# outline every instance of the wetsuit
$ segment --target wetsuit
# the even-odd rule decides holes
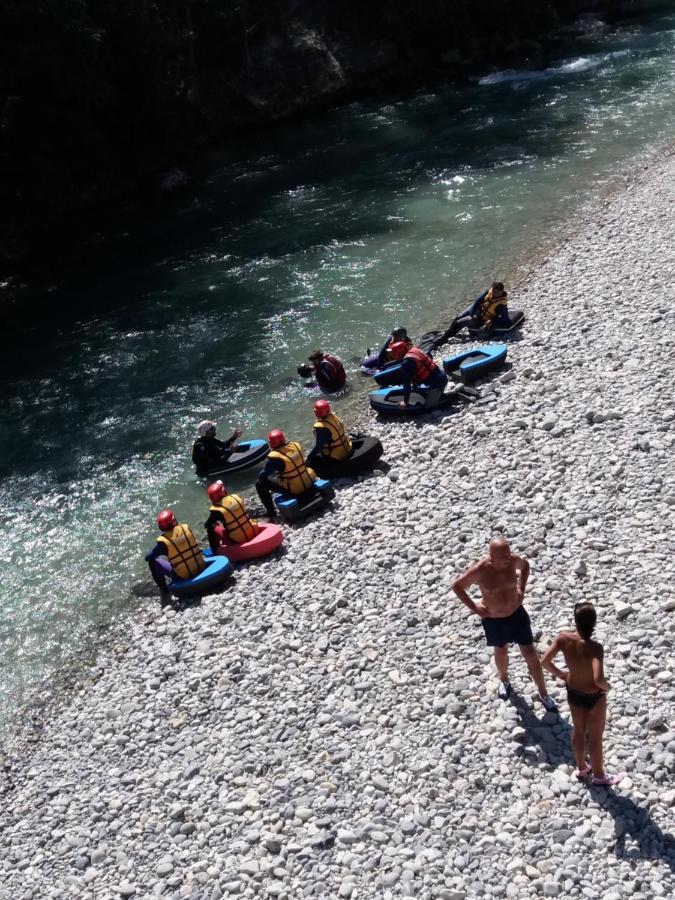
[[[437,405],[440,398],[448,382],[448,377],[440,367],[436,366],[424,383],[430,389],[424,393],[427,408],[432,408]],[[416,385],[415,377],[417,372],[417,367],[414,359],[406,355],[401,362],[401,378],[404,390],[403,398],[407,404],[410,398],[411,389]]]
[[[284,473],[284,465],[281,459],[268,458],[255,485],[257,493],[269,517],[274,520],[277,514],[272,497],[273,492],[277,493],[281,491],[276,479],[280,475]]]
[[[219,513],[211,511],[209,517],[204,524],[206,529],[210,548],[214,554],[218,553],[222,543],[221,538],[215,529],[215,526],[219,525],[224,527],[224,521],[223,516]]]
[[[378,352],[377,361],[378,367],[382,368],[395,360],[394,359],[390,352],[391,345],[398,340],[389,335]],[[413,341],[409,338],[402,339],[409,350],[413,345]]]
[[[497,305],[494,316],[489,323],[485,322],[481,313],[481,308],[489,292],[488,289],[476,298],[469,309],[455,318],[444,336],[444,341],[455,335],[464,328],[479,329],[483,327],[498,328],[508,328],[510,324],[508,309],[505,301]],[[505,291],[502,299],[506,301],[507,295]]]
[[[231,446],[235,439],[234,434],[226,441],[221,441],[214,437],[200,437],[194,442],[192,453],[192,462],[196,465],[198,477],[205,477],[211,472],[227,461],[231,454]]]
[[[332,438],[330,431],[325,428],[317,428],[314,433],[315,439],[315,445],[309,453],[307,459],[308,462],[312,460],[320,459],[323,457],[322,448],[330,445]]]

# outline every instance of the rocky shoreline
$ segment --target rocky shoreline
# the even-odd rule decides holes
[[[675,486],[672,471],[675,407],[669,384],[675,317],[669,297],[675,269],[675,155],[655,161],[518,286],[519,305],[527,310],[527,327],[509,349],[511,368],[492,382],[494,401],[408,423],[369,423],[385,443],[389,472],[341,486],[333,512],[288,534],[286,555],[240,569],[227,591],[180,612],[152,606],[133,624],[128,650],[98,660],[99,679],[75,693],[32,747],[8,745],[0,839],[0,897],[280,897],[476,898],[489,897],[670,897],[675,892],[674,679]],[[526,601],[541,651],[559,628],[569,626],[574,601],[591,598],[597,605],[610,683],[607,763],[629,773],[618,789],[589,789],[572,779],[568,709],[559,686],[551,686],[561,714],[543,713],[521,661],[513,657],[514,703],[501,702],[479,623],[450,594],[452,580],[497,534],[505,535],[534,567]]]

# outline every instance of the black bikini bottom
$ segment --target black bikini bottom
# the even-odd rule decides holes
[[[588,710],[592,709],[604,694],[603,690],[592,693],[588,693],[567,687],[567,694],[568,704]]]

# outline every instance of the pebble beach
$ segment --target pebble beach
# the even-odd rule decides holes
[[[593,211],[572,237],[509,290],[515,306],[526,311],[526,327],[509,345],[508,368],[481,385],[485,401],[403,422],[368,420],[367,431],[381,437],[390,469],[339,483],[332,511],[287,532],[284,554],[238,568],[226,590],[178,611],[150,600],[130,625],[125,648],[103,652],[91,677],[59,708],[33,744],[5,735],[0,828],[0,898],[281,898],[507,898],[576,897],[644,900],[675,896],[675,790],[675,400],[671,383],[675,357],[675,155],[659,157]],[[628,773],[617,788],[589,787],[573,778],[569,712],[561,685],[549,682],[559,713],[545,713],[517,651],[511,654],[512,700],[498,700],[496,676],[479,621],[453,596],[451,582],[500,535],[533,566],[525,601],[541,653],[559,630],[571,627],[574,602],[587,599],[596,604],[610,690],[605,744],[607,769]]]

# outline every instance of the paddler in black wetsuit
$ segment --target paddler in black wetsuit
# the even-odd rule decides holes
[[[403,341],[406,345],[408,350],[414,346],[412,341],[408,336],[406,327],[400,326],[396,326],[392,331],[390,335],[383,344],[378,353],[377,361],[377,365],[382,368],[395,361],[390,349],[394,343]]]
[[[198,477],[206,477],[211,472],[218,469],[231,455],[233,443],[241,436],[241,429],[235,429],[231,437],[225,441],[217,440],[216,435],[216,423],[209,420],[203,420],[198,427],[199,437],[194,443],[192,451],[192,461],[195,465]]]

